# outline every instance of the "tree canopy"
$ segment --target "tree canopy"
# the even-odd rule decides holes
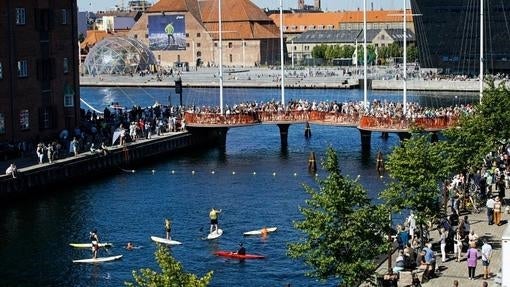
[[[429,134],[417,133],[413,133],[411,138],[404,140],[401,146],[395,148],[388,158],[386,167],[392,180],[381,194],[381,198],[385,201],[385,205],[392,208],[394,212],[399,212],[405,209],[414,210],[417,217],[417,222],[420,224],[424,223],[424,219],[433,218],[440,209],[440,201],[441,197],[440,182],[446,180],[456,168],[456,162],[453,156],[453,150],[448,146],[446,142],[431,142],[431,137]]]
[[[149,268],[140,269],[137,273],[137,271],[132,272],[135,282],[125,282],[125,285],[131,287],[165,287],[169,286],[176,287],[207,287],[212,279],[213,272],[211,271],[201,278],[199,278],[195,275],[184,271],[182,265],[171,256],[168,250],[168,248],[158,243],[158,247],[155,253],[155,257],[158,264],[161,269],[161,274]]]
[[[331,146],[327,151],[322,165],[328,174],[325,179],[317,180],[319,191],[307,185],[303,186],[310,197],[306,202],[306,206],[299,208],[305,219],[294,223],[294,227],[304,232],[306,236],[303,241],[289,244],[288,251],[291,258],[302,258],[313,270],[306,274],[324,280],[331,277],[338,278],[340,286],[354,286],[372,276],[376,268],[375,257],[385,252],[389,246],[384,236],[389,224],[388,211],[381,206],[372,205],[367,193],[357,181],[341,175],[339,168],[337,156]]]

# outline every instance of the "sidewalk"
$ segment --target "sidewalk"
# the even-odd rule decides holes
[[[453,281],[458,279],[459,287],[480,287],[484,281],[488,281],[488,286],[502,286],[496,283],[496,277],[500,283],[501,278],[497,278],[501,270],[502,257],[501,248],[501,239],[504,229],[507,228],[507,221],[510,217],[508,214],[503,214],[502,219],[504,224],[500,226],[487,224],[486,208],[482,208],[479,214],[462,212],[460,217],[468,216],[471,228],[480,238],[487,237],[493,248],[493,253],[489,268],[491,274],[488,280],[483,280],[483,269],[481,259],[479,259],[477,263],[475,280],[469,280],[466,259],[464,259],[460,262],[456,262],[453,254],[447,254],[448,260],[442,264],[441,259],[441,255],[438,242],[440,233],[436,230],[431,231],[431,238],[434,244],[432,249],[436,252],[437,271],[436,273],[437,277],[429,280],[428,282],[422,284],[423,287],[435,287],[433,286],[448,287],[453,286]],[[388,261],[385,260],[377,270],[377,274],[386,274]],[[394,252],[392,258],[392,266],[394,266],[396,252]],[[482,246],[477,246],[479,253]]]

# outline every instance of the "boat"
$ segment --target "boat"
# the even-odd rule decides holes
[[[149,237],[154,241],[160,243],[168,245],[181,245],[182,243],[178,241],[168,239],[154,236]]]
[[[77,248],[92,248],[92,243],[70,243],[69,245],[72,247]],[[108,248],[114,246],[112,245],[114,244],[105,242],[106,243],[99,243],[99,247],[102,248]]]
[[[244,232],[243,235],[245,236],[258,235],[262,235],[264,229],[257,229],[259,230],[255,230]],[[277,227],[268,227],[270,228],[266,228],[266,232],[268,233],[275,232],[277,229]]]
[[[242,255],[235,252],[227,251],[218,251],[214,253],[214,254],[218,256],[236,259],[264,259],[265,257],[266,256],[255,254],[244,254]]]
[[[223,234],[223,230],[222,229],[218,229],[214,231],[210,233],[209,233],[206,239],[210,240],[218,238]]]
[[[104,257],[92,258],[76,260],[73,260],[73,263],[99,263],[112,261],[120,259],[124,255],[115,255],[117,256]]]

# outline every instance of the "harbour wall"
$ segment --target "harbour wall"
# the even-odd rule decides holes
[[[227,129],[207,128],[209,129],[196,129],[191,132],[182,132],[153,137],[152,139],[144,140],[120,146],[108,147],[107,154],[99,153],[83,152],[76,156],[60,159],[52,163],[36,164],[18,169],[17,177],[13,178],[9,175],[0,175],[0,197],[18,197],[50,190],[52,186],[61,186],[65,184],[83,182],[96,178],[119,172],[134,165],[145,163],[156,158],[161,158],[169,154],[180,152],[193,148],[205,148],[225,143]]]

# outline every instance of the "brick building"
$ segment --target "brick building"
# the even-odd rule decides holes
[[[204,65],[215,65],[219,64],[218,45],[219,40],[218,9],[218,0],[208,0],[204,1],[192,0],[160,0],[147,10],[129,32],[129,36],[140,40],[150,47],[161,66],[170,67],[177,63],[188,62],[190,66],[194,66],[199,58]],[[278,28],[266,14],[249,0],[222,0],[222,14],[223,66],[240,66],[269,65],[278,63],[280,55],[279,32]]]
[[[64,128],[73,129],[78,125],[79,117],[79,79],[78,68],[77,9],[76,0],[1,0],[0,6],[0,143],[53,139]]]

